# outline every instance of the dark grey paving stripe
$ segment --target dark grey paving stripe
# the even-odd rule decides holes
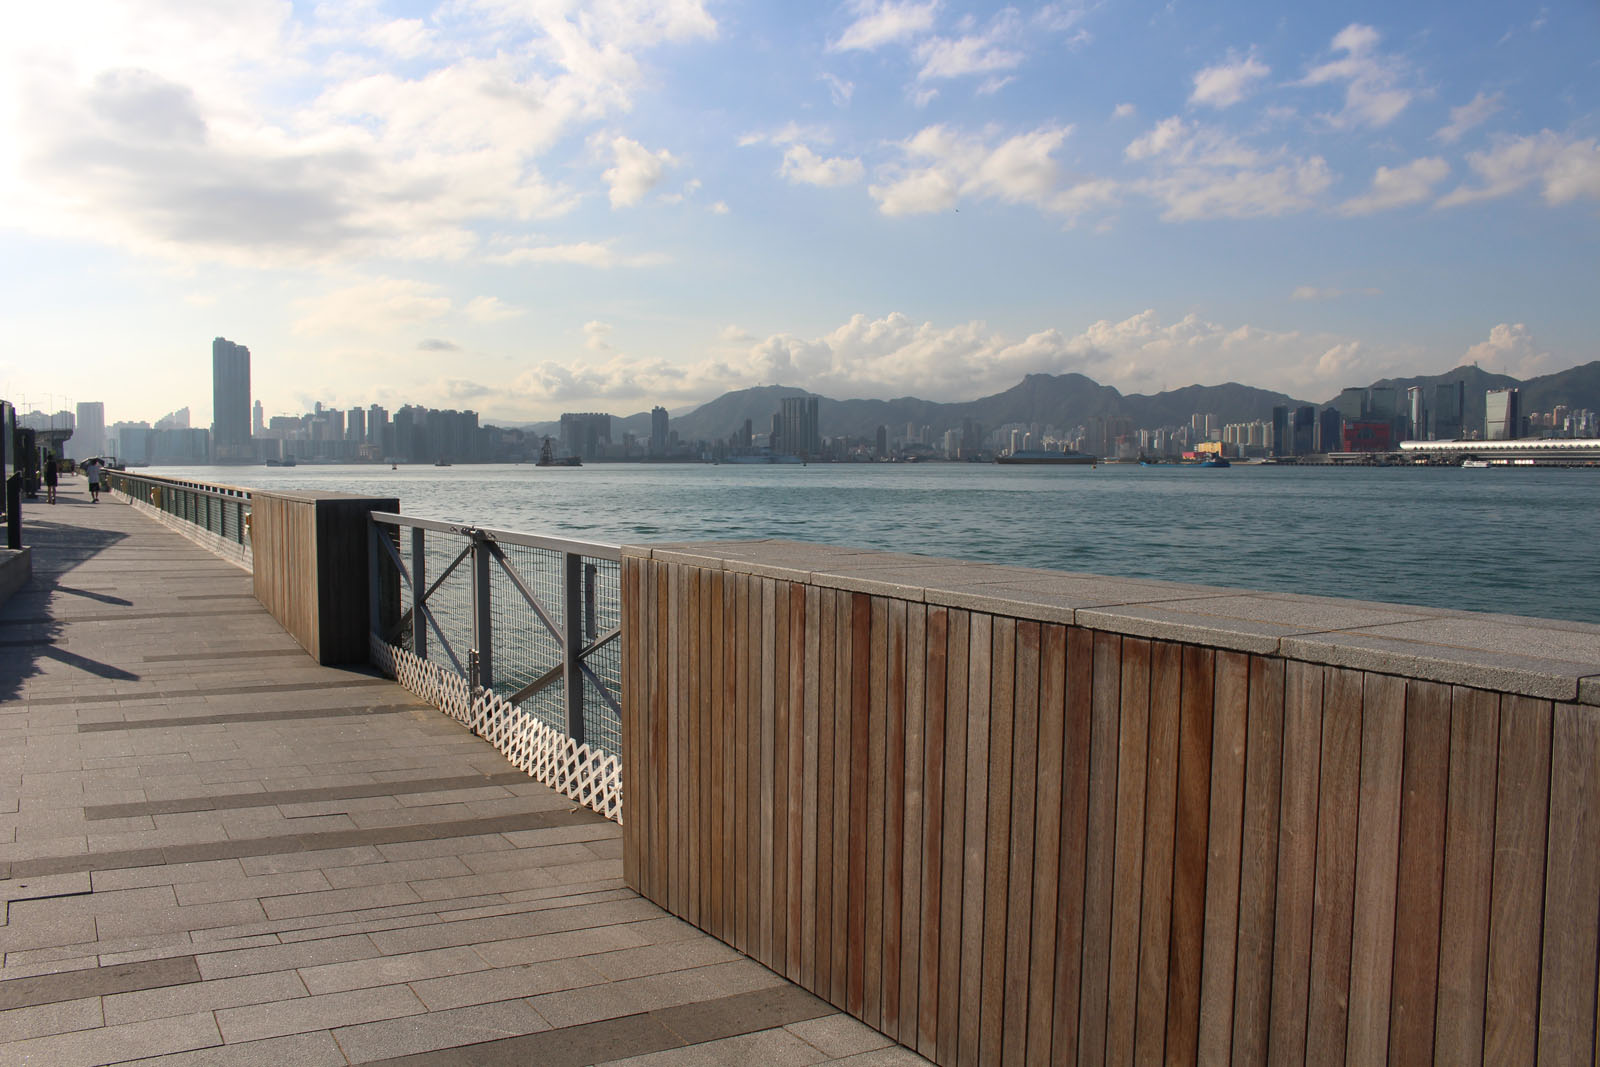
[[[112,966],[87,968],[37,976],[0,981],[0,1011],[55,1003],[91,997],[201,982],[195,956],[186,955]]]
[[[265,614],[265,609],[258,606],[254,608],[242,609],[191,610],[164,612],[132,612],[113,614],[66,616],[34,616],[17,619],[0,620],[0,626],[53,624],[60,625],[95,622],[116,622],[168,618],[182,618]]]
[[[308,655],[302,648],[293,648],[228,651],[146,655],[140,658],[145,662],[178,662],[226,660],[248,658],[286,657],[304,656]]]
[[[411,710],[432,710],[432,704],[407,704],[319,709],[301,709],[195,716],[183,716],[78,724],[78,733],[98,733],[134,730],[276,721],[288,721],[395,714]]]
[[[0,647],[20,647],[44,645],[51,645],[56,643],[54,639],[48,638],[31,638],[27,639],[23,639],[0,641]]]
[[[444,839],[605,822],[603,817],[585,808],[575,807],[470,820],[290,835],[65,856],[39,857],[0,865],[0,879],[132,868],[325,850],[329,849]]]
[[[255,599],[254,593],[220,593],[218,594],[199,594],[180,595],[175,598],[182,601],[201,600],[212,600]]]
[[[214,795],[141,802],[88,806],[83,809],[86,820],[99,820],[142,816],[244,808],[446,791],[502,785],[525,784],[533,779],[518,770],[500,773],[363,783],[340,786]]]
[[[648,1054],[728,1038],[834,1014],[835,1008],[795,985],[780,986],[601,1021],[372,1062],[393,1067],[518,1067],[537,1063],[543,1067],[573,1067]],[[416,1020],[425,1026],[426,1015]]]
[[[148,692],[118,693],[36,698],[28,701],[32,706],[110,703],[143,700],[164,700],[189,697],[265,694],[370,687],[395,684],[392,680],[384,678],[358,678],[358,679],[249,686],[218,687],[177,690],[155,690]]]

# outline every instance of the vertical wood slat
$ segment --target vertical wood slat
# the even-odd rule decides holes
[[[900,1034],[903,943],[902,910],[905,878],[906,766],[908,604],[898,599],[888,603],[887,663],[884,828],[883,936],[882,941],[882,1006],[879,1029],[890,1036]]]
[[[1305,1058],[1308,1063],[1343,1064],[1348,1018],[1348,997],[1351,960],[1363,706],[1363,675],[1358,671],[1330,668],[1325,671],[1317,829],[1309,1002]]]
[[[1370,674],[1364,678],[1356,864],[1355,910],[1353,915],[1346,1058],[1349,1063],[1383,1063],[1387,1060],[1391,982],[1394,960],[1403,757],[1405,746],[1405,682],[1396,677]]]
[[[804,639],[802,752],[801,853],[799,876],[801,880],[800,927],[801,986],[808,989],[817,989],[817,947],[816,938],[819,892],[819,803],[821,747],[820,713],[825,711],[831,719],[832,706],[821,701],[821,634],[819,602],[821,590],[809,586],[794,595],[803,596]]]
[[[748,582],[748,613],[744,621],[750,638],[746,658],[746,704],[745,729],[747,744],[745,795],[748,808],[745,827],[747,856],[746,860],[744,952],[758,960],[764,956],[761,932],[762,906],[761,902],[763,837],[763,683],[762,674],[765,664],[761,649],[763,617],[763,578],[750,576]]]
[[[970,616],[967,700],[967,742],[962,859],[960,875],[962,898],[959,961],[958,1043],[955,1061],[964,1067],[977,1063],[981,1008],[985,873],[987,857],[987,815],[990,725],[989,714],[993,648],[993,616],[974,612]]]
[[[819,650],[818,673],[819,702],[817,791],[816,898],[815,940],[816,978],[812,989],[826,998],[831,998],[834,970],[832,950],[835,909],[833,890],[834,851],[833,846],[835,775],[834,758],[838,700],[836,662],[836,592],[831,589],[819,589],[816,608]]]
[[[832,968],[829,999],[835,1006],[846,1007],[847,984],[850,967],[849,951],[850,887],[850,836],[854,754],[852,729],[854,640],[853,635],[853,594],[841,591],[835,595],[835,681],[834,782],[832,849]]]
[[[637,711],[623,717],[621,725],[621,772],[624,795],[636,794],[642,799],[636,802],[624,823],[622,838],[624,882],[636,886],[641,886],[638,863],[642,846],[641,837],[632,820],[648,802],[648,790],[642,788],[639,770],[642,750],[635,733],[641,722],[641,715]],[[639,589],[637,579],[641,562],[637,557],[625,556],[621,563],[621,603],[624,632],[634,636],[623,645],[621,688],[623,707],[639,710],[643,704],[637,691],[640,681],[638,671],[641,630]]]
[[[1012,795],[1010,813],[1009,869],[1003,1019],[1002,1058],[1015,1063],[1025,1062],[1027,1052],[1029,992],[1033,922],[1037,815],[1038,771],[1041,633],[1038,622],[1022,622],[1016,626],[1011,764]]]
[[[1039,687],[1039,725],[1036,762],[1037,772],[1035,854],[1028,991],[1026,1064],[1035,1067],[1049,1062],[1054,1018],[1055,971],[1057,955],[1057,923],[1060,917],[1058,880],[1062,842],[1062,803],[1065,781],[1067,628],[1053,624],[1042,627]]]
[[[1197,1051],[1199,1062],[1222,1063],[1228,1060],[1231,1046],[1239,919],[1246,754],[1251,660],[1245,653],[1219,651],[1216,657],[1206,889],[1199,1027]],[[1152,967],[1164,972],[1168,960],[1163,956],[1149,961]],[[1152,1058],[1161,1055],[1160,1045],[1147,1050]],[[1152,775],[1155,759],[1152,741]],[[1152,842],[1160,836],[1152,831]]]
[[[1166,1056],[1175,1062],[1191,1062],[1197,1057],[1205,903],[1216,652],[1187,644],[1183,649],[1183,672],[1179,735],[1177,812],[1173,877],[1171,930],[1169,938]]]
[[[992,654],[987,701],[989,722],[984,878],[982,894],[982,942],[978,1032],[975,1052],[982,1063],[999,1063],[1004,1045],[1006,975],[1007,921],[1011,903],[1011,878],[1018,875],[1011,868],[1012,793],[1017,630],[1015,619],[995,618],[992,622]]]
[[[865,898],[863,908],[865,918],[863,999],[862,1018],[871,1026],[881,1029],[884,925],[884,852],[886,785],[888,604],[883,597],[870,597],[869,604],[869,636],[867,661],[869,677],[867,740],[867,783],[865,850]]]
[[[1283,765],[1285,666],[1284,660],[1252,656],[1246,748],[1244,814],[1241,836],[1241,866],[1253,875],[1240,881],[1239,934],[1236,956],[1232,1063],[1238,1064],[1264,1064],[1268,1054],[1276,901],[1278,841],[1281,818],[1281,786]]]
[[[848,918],[848,937],[847,1010],[858,1018],[864,1017],[867,904],[867,824],[869,815],[871,664],[871,598],[860,592],[851,597],[851,630],[850,767]]]
[[[1111,905],[1105,1062],[1109,1064],[1133,1063],[1140,945],[1139,929],[1144,874],[1146,785],[1150,710],[1150,641],[1141,638],[1123,637],[1121,650],[1120,721],[1117,755],[1115,833]]]
[[[1055,1062],[1077,1062],[1080,1042],[1079,1026],[1083,978],[1084,923],[1087,894],[1088,825],[1091,796],[1094,790],[1092,758],[1095,727],[1093,696],[1094,637],[1090,632],[1074,627],[1067,631],[1067,649],[1061,832],[1057,881],[1058,905],[1056,964],[1053,982],[1052,1043]]]
[[[735,658],[735,689],[740,712],[734,723],[735,765],[735,812],[734,845],[735,854],[734,909],[731,943],[742,952],[748,952],[749,941],[750,831],[751,815],[749,775],[750,758],[749,731],[752,718],[750,699],[750,663],[752,651],[747,640],[737,642],[740,646]],[[750,631],[749,576],[741,574],[735,577],[735,611],[734,634],[747,638]]]
[[[668,910],[680,916],[686,912],[682,822],[685,807],[682,789],[686,778],[681,766],[685,673],[682,667],[686,637],[683,626],[682,587],[684,568],[678,565],[667,565],[667,611],[671,621],[668,640],[669,699],[666,707],[668,736],[667,775],[669,789],[667,811],[668,839],[662,843],[668,852],[668,881],[667,888]]]
[[[921,604],[909,604],[907,611],[905,718],[905,776],[901,920],[900,1009],[898,1028],[890,1034],[907,1047],[917,1046],[923,912],[922,882],[923,824],[926,809],[924,780],[925,726],[925,692],[929,676],[926,669],[928,641],[927,609]]]
[[[925,1057],[932,1057],[937,1049],[939,995],[940,921],[943,911],[942,892],[944,783],[948,685],[949,609],[929,608],[927,612],[926,645],[926,676],[924,728],[924,804],[920,915],[921,923],[919,1006],[916,1050]]]
[[[776,813],[775,778],[776,766],[777,688],[775,636],[776,626],[776,581],[764,577],[759,580],[761,604],[757,647],[760,661],[759,735],[759,830],[756,844],[758,873],[757,899],[758,927],[755,959],[772,968],[775,961],[773,905],[776,891],[774,885],[774,833]]]
[[[684,620],[689,643],[685,674],[687,693],[683,736],[684,750],[683,764],[686,769],[685,795],[686,839],[685,853],[688,919],[693,926],[701,923],[704,898],[700,855],[703,842],[703,765],[702,726],[704,671],[704,646],[707,638],[705,613],[701,610],[702,577],[707,573],[698,567],[684,567],[686,590]]]
[[[1552,702],[1505,695],[1501,704],[1485,1031],[1484,1061],[1491,1063],[1534,1062],[1537,1052],[1539,983],[1550,794]]]
[[[1499,696],[1456,686],[1452,693],[1443,893],[1441,905],[1441,937],[1435,1039],[1435,1059],[1457,1063],[1482,1062],[1489,949],[1490,903],[1494,858],[1495,806],[1499,729]]]
[[[1319,785],[1323,668],[1293,661],[1286,664],[1282,785],[1269,1046],[1269,1061],[1275,1064],[1301,1063],[1305,1054],[1310,949],[1312,929],[1317,803]]]
[[[788,820],[786,974],[792,982],[800,980],[803,963],[802,921],[805,897],[803,882],[806,876],[803,861],[805,842],[804,772],[812,765],[806,762],[806,675],[807,661],[806,596],[807,586],[801,583],[789,583],[789,693],[787,707],[789,724],[788,747]]]
[[[1106,1040],[1113,885],[1120,687],[1121,637],[1096,631],[1093,635],[1093,667],[1090,697],[1091,731],[1089,758],[1088,824],[1085,857],[1081,976],[1077,1050],[1074,1054],[1079,1062],[1095,1063],[1103,1060]]]
[[[710,757],[703,771],[704,782],[702,796],[707,809],[704,819],[707,830],[705,851],[700,860],[706,870],[705,930],[722,929],[723,875],[720,863],[724,836],[722,793],[719,788],[721,772],[726,763],[722,725],[722,682],[721,671],[725,641],[722,591],[723,571],[707,571],[705,576],[703,593],[708,630],[705,689],[706,712],[704,719]]]
[[[1596,945],[1600,940],[1600,864],[1595,861],[1595,842],[1600,840],[1600,735],[1600,707],[1559,704],[1554,705],[1545,905],[1545,930],[1541,958],[1538,1053],[1540,1063],[1592,1063],[1596,1057],[1597,975]]]
[[[937,1020],[938,1038],[933,1058],[944,1064],[953,1062],[957,1054],[960,996],[960,965],[962,941],[962,895],[965,866],[964,836],[966,805],[968,746],[968,673],[970,658],[971,613],[957,610],[950,613],[946,683],[944,800],[941,887],[940,895]]]
[[[722,606],[725,635],[721,679],[723,707],[724,764],[720,770],[724,828],[724,837],[721,861],[723,873],[722,927],[717,936],[732,944],[738,894],[742,887],[737,877],[736,862],[739,824],[738,813],[742,807],[736,791],[738,727],[744,715],[737,686],[739,648],[737,622],[737,576],[725,573],[721,585]]]
[[[772,776],[770,789],[772,797],[772,824],[767,846],[772,865],[770,900],[772,912],[769,967],[779,974],[787,973],[788,891],[788,864],[789,796],[788,791],[789,737],[789,582],[775,581],[769,589],[772,598],[773,695]]]
[[[1143,907],[1141,915],[1141,949],[1136,1062],[1156,1062],[1164,1055],[1168,1023],[1168,972],[1172,933],[1172,897],[1174,882],[1180,762],[1180,733],[1183,692],[1183,647],[1160,642],[1153,651],[1151,709],[1150,765],[1146,819],[1147,852]],[[1219,1014],[1228,1016],[1231,1004]]]
[[[1392,999],[1390,1006],[1389,1062],[1394,1064],[1427,1063],[1433,1060],[1439,950],[1450,725],[1450,688],[1442,684],[1412,681],[1407,685],[1400,835]]]

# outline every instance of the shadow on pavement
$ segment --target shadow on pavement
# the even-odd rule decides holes
[[[26,681],[42,672],[42,660],[53,659],[106,679],[136,680],[139,676],[59,648],[64,628],[58,620],[61,594],[84,596],[107,603],[127,606],[130,602],[63,585],[61,579],[75,567],[127,538],[122,532],[48,521],[38,517],[38,506],[25,510],[23,542],[32,548],[33,579],[0,608],[0,702],[18,698]]]

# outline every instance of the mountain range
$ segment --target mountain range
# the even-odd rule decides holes
[[[1270,419],[1273,406],[1311,403],[1280,393],[1231,382],[1212,386],[1193,385],[1152,395],[1126,394],[1075,372],[1061,375],[1031,374],[1004,392],[968,401],[944,403],[906,397],[887,400],[819,398],[818,415],[822,434],[871,437],[882,424],[897,436],[908,425],[931,426],[935,434],[962,426],[963,419],[972,418],[989,431],[1009,424],[1037,424],[1065,429],[1084,424],[1093,416],[1126,415],[1141,429],[1185,424],[1194,413],[1214,414],[1222,424]],[[1423,386],[1430,405],[1435,384],[1465,382],[1464,426],[1482,426],[1486,390],[1512,387],[1520,389],[1522,412],[1548,411],[1558,404],[1600,410],[1600,365],[1599,361],[1524,380],[1466,365],[1443,374],[1381,379],[1371,386],[1393,386],[1402,393],[1411,386]],[[801,388],[773,385],[732,391],[672,419],[672,429],[685,440],[726,438],[750,419],[755,433],[766,433],[784,397],[807,394]],[[620,440],[624,432],[647,439],[651,430],[648,411],[624,417],[613,416],[612,440]],[[534,434],[558,435],[558,421],[523,425]]]

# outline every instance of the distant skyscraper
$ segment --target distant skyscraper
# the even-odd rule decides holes
[[[1464,405],[1464,379],[1453,382],[1436,384],[1434,388],[1434,398],[1431,413],[1431,425],[1429,429],[1429,440],[1457,440],[1462,438]]]
[[[654,406],[651,412],[651,423],[650,454],[655,455],[664,455],[667,451],[667,441],[669,425],[669,416],[667,410],[660,406]]]
[[[106,450],[104,402],[88,402],[76,404],[76,425],[73,438],[68,442],[69,453],[74,460],[102,456]]]
[[[1303,405],[1296,408],[1293,414],[1293,451],[1295,455],[1305,455],[1313,452],[1316,436],[1316,408],[1310,405]]]
[[[781,409],[781,447],[784,452],[806,456],[821,456],[821,441],[818,420],[818,399],[815,395],[783,397]]]
[[[1357,422],[1366,417],[1368,410],[1367,390],[1359,387],[1344,388],[1335,402],[1335,406],[1345,422]]]
[[[380,446],[384,446],[385,431],[388,427],[389,419],[387,410],[378,404],[371,404],[367,410],[366,423],[367,440]]]
[[[346,436],[348,440],[359,443],[366,440],[366,411],[358,407],[353,407],[346,414]]]
[[[1427,410],[1424,389],[1421,385],[1407,388],[1406,399],[1407,414],[1409,425],[1408,440],[1428,440]]]
[[[1316,451],[1324,453],[1342,451],[1342,418],[1338,409],[1331,406],[1322,410],[1318,415]]]
[[[560,436],[562,446],[567,454],[593,460],[601,454],[602,447],[611,445],[611,415],[601,413],[563,413],[560,417]]]
[[[251,402],[250,387],[250,353],[248,348],[217,337],[213,344],[213,417],[212,432],[213,458],[220,462],[241,462],[254,458],[250,438]]]
[[[265,423],[264,406],[258,398],[254,403],[252,409],[252,436],[261,436],[265,429]]]
[[[1271,455],[1276,456],[1285,456],[1293,454],[1293,439],[1290,409],[1285,405],[1275,405],[1272,409],[1271,421],[1272,433]]]
[[[1487,390],[1485,397],[1485,440],[1513,440],[1520,436],[1519,390],[1515,389]]]

